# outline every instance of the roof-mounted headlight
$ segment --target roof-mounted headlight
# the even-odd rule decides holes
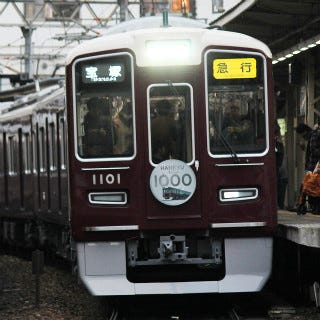
[[[191,44],[190,40],[186,39],[174,39],[170,40],[147,40],[145,44],[146,46],[146,50],[147,58],[149,62],[155,65],[173,65],[173,64],[177,65],[185,64],[191,56]]]

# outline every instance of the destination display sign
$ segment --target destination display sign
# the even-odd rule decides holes
[[[214,59],[212,64],[213,70],[213,77],[216,79],[240,79],[257,78],[257,63],[255,58],[223,58],[221,59]]]
[[[82,83],[96,83],[117,82],[122,82],[124,79],[124,65],[121,63],[99,63],[101,64],[84,65],[82,68]]]

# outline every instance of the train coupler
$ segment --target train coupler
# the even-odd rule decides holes
[[[160,247],[158,248],[158,252],[160,255],[160,259],[173,261],[182,260],[186,259],[188,254],[188,248],[186,245],[186,241],[185,236],[181,235],[177,236],[172,234],[173,235],[165,236],[160,236]]]

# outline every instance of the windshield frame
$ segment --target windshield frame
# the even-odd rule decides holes
[[[148,127],[148,151],[149,163],[155,167],[159,164],[153,162],[152,150],[151,125],[151,100],[150,93],[153,88],[162,87],[172,87],[174,91],[176,87],[185,87],[189,89],[190,99],[190,112],[191,140],[191,161],[187,162],[188,165],[192,165],[195,161],[195,135],[194,128],[195,124],[194,115],[194,106],[193,91],[193,87],[188,83],[183,82],[175,83],[168,82],[166,83],[154,83],[148,86],[147,91],[147,105]],[[182,159],[177,159],[180,160]]]
[[[74,128],[73,132],[74,146],[74,152],[76,159],[82,162],[101,162],[124,161],[129,161],[135,158],[137,153],[136,149],[136,122],[135,99],[134,76],[134,58],[129,52],[124,51],[122,52],[103,54],[81,58],[75,60],[72,65],[72,76],[73,86],[72,88],[73,92],[72,96],[73,102],[73,124]],[[131,83],[131,87],[130,91],[131,95],[132,111],[132,128],[133,150],[132,155],[128,156],[99,157],[91,157],[85,158],[80,155],[78,151],[78,134],[77,115],[78,117],[77,103],[76,68],[77,64],[87,61],[108,58],[120,57],[128,55],[131,75],[130,79]]]
[[[239,158],[248,157],[260,157],[266,155],[268,152],[270,147],[269,136],[269,112],[268,93],[267,70],[267,66],[266,57],[262,54],[258,52],[251,51],[245,50],[238,50],[216,49],[209,49],[205,52],[204,59],[205,88],[206,112],[206,127],[207,147],[207,151],[210,157],[215,158],[231,158],[234,156],[227,150],[223,153],[215,154],[211,152],[210,143],[210,128],[209,105],[209,95],[208,72],[208,57],[210,53],[214,53],[241,54],[245,55],[256,56],[262,58],[263,75],[264,103],[264,109],[265,113],[264,117],[265,133],[265,149],[261,152],[244,153],[238,151],[234,154]]]

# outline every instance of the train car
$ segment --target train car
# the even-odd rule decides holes
[[[40,84],[39,90],[30,91],[30,85],[26,86],[27,91],[22,87],[17,90],[13,89],[1,94],[7,102],[0,103],[0,195],[0,228],[1,242],[19,247],[28,248],[43,247],[50,248],[63,257],[70,257],[70,240],[68,211],[67,162],[66,143],[67,132],[65,110],[65,92],[62,79],[52,79]]]
[[[144,18],[111,28],[106,35],[80,45],[67,56],[66,73],[70,207],[71,230],[76,246],[80,277],[92,294],[109,296],[130,295],[247,292],[261,291],[271,273],[273,236],[276,226],[274,120],[273,89],[271,52],[265,44],[248,36],[212,28],[190,19],[174,18]],[[164,193],[165,188],[173,188],[188,196],[167,198]]]

